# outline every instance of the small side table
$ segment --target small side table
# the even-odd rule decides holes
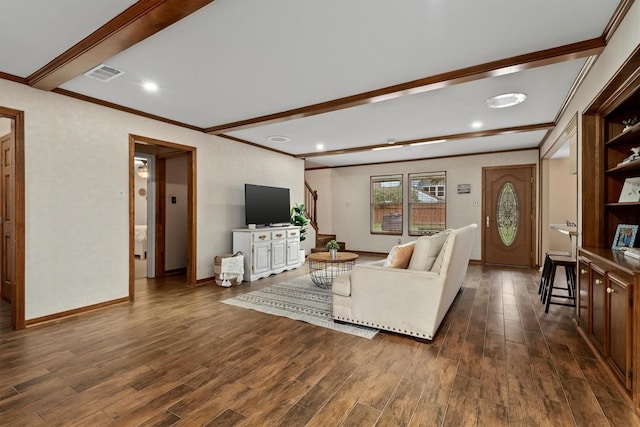
[[[315,285],[321,288],[327,289],[331,287],[334,278],[343,273],[351,271],[355,261],[360,255],[348,252],[338,252],[335,259],[331,257],[329,252],[317,252],[309,255],[307,258],[309,265],[310,275],[312,280]]]

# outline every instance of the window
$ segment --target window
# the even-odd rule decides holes
[[[423,173],[409,174],[409,235],[427,235],[436,233],[445,230],[446,222],[446,172],[431,172]]]
[[[371,233],[380,234],[387,234],[402,235],[403,231],[403,202],[402,175],[389,175],[385,176],[375,176],[371,177],[371,216],[370,227]]]

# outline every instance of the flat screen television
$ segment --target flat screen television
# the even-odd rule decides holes
[[[289,224],[290,220],[290,190],[285,188],[257,185],[249,184],[245,184],[245,210],[246,224],[267,225]]]

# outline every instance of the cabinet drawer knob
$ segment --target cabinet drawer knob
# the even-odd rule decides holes
[[[614,289],[609,287],[608,289],[607,287],[607,293],[611,294],[615,292],[615,290]]]
[[[580,270],[581,274],[587,274],[588,272],[587,270],[583,269]]]
[[[602,284],[602,280],[600,279],[596,279],[595,282],[596,285],[600,285]]]

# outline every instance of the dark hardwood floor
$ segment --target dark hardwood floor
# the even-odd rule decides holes
[[[466,282],[435,339],[427,345],[408,337],[381,332],[371,341],[300,322],[219,303],[222,299],[307,273],[306,267],[226,290],[214,285],[189,289],[182,277],[137,281],[136,301],[21,331],[10,330],[10,305],[3,300],[0,307],[0,425],[92,426],[99,425],[322,426],[389,426],[393,425],[482,426],[640,426],[637,418],[618,393],[587,346],[575,331],[572,308],[555,306],[545,315],[537,297],[538,271],[470,265]]]

